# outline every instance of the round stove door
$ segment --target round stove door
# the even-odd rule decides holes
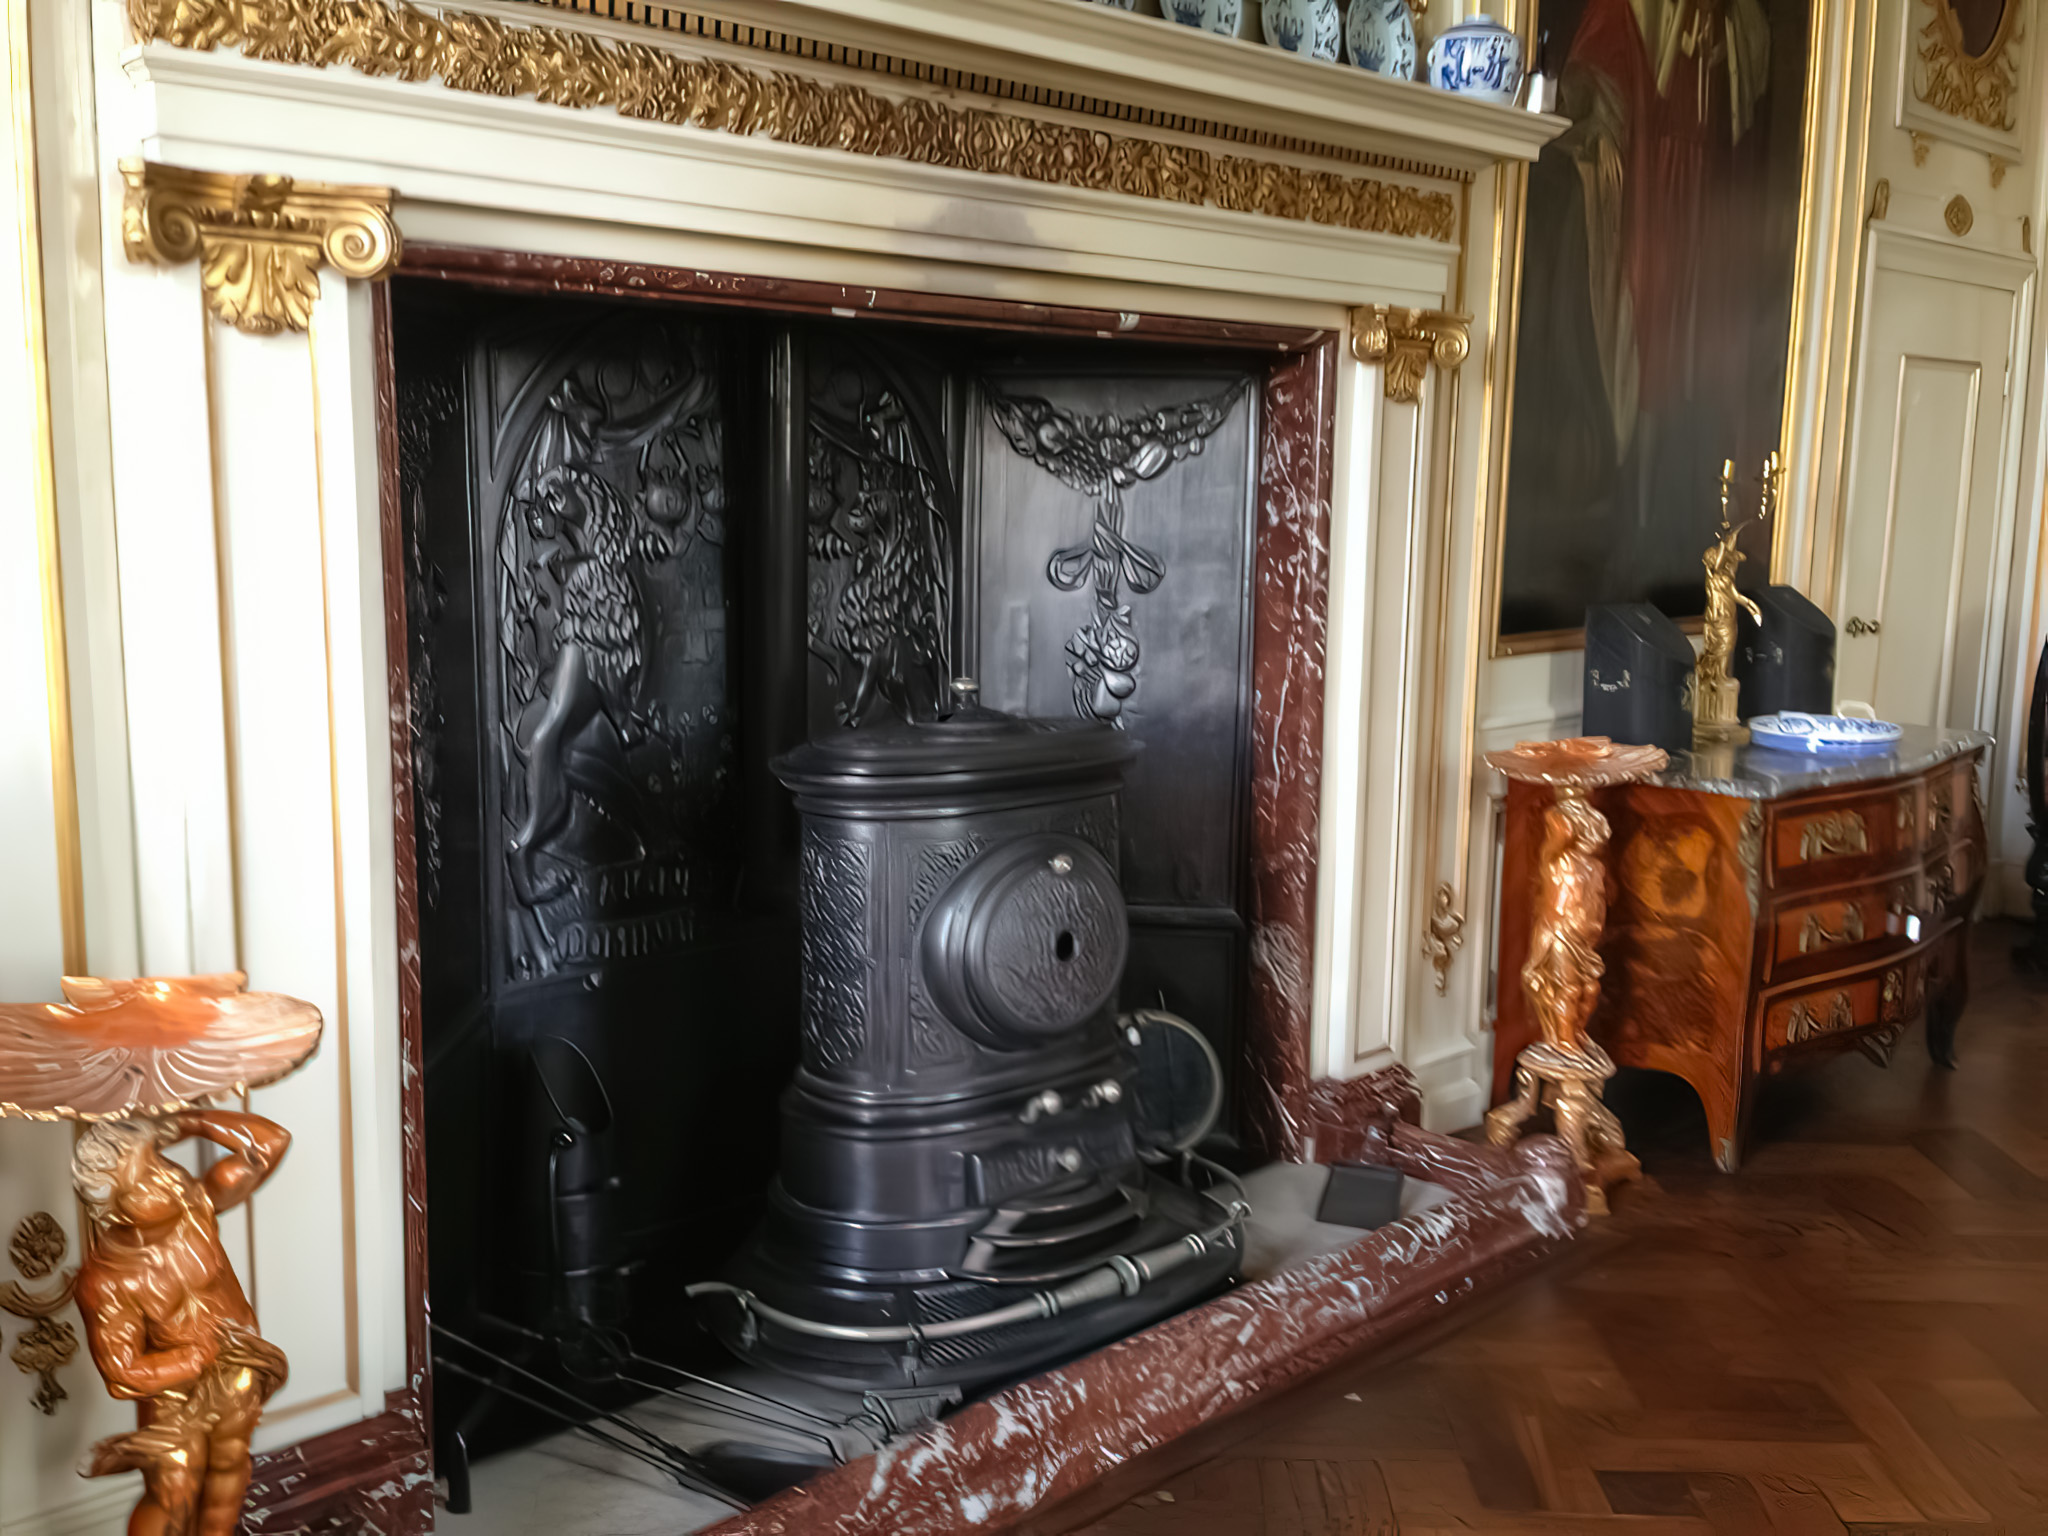
[[[964,868],[931,905],[922,936],[923,973],[933,996],[955,1027],[992,1048],[1013,1050],[1039,1046],[1095,1018],[1116,994],[1128,950],[1127,914],[1117,879],[1106,860],[1088,843],[1064,834],[1040,833],[992,848]]]

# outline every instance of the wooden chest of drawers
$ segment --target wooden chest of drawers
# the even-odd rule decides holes
[[[1951,1061],[1956,1021],[1968,993],[1963,923],[1985,876],[1987,854],[1977,771],[1990,739],[1979,733],[1910,728],[1897,753],[1876,759],[1815,762],[1744,748],[1715,765],[1704,754],[1680,755],[1657,781],[1602,791],[1594,800],[1610,821],[1608,917],[1601,949],[1607,972],[1592,1031],[1619,1064],[1675,1072],[1699,1092],[1719,1166],[1736,1167],[1756,1078],[1823,1054],[1854,1048],[1885,1065],[1909,1023],[1924,1017],[1935,1060]],[[1494,1100],[1508,1096],[1516,1054],[1536,1036],[1520,987],[1544,791],[1511,784],[1506,814]]]

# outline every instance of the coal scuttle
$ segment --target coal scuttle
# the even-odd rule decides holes
[[[1117,1017],[1115,1003],[1129,938],[1117,873],[1119,797],[1124,769],[1138,747],[1099,722],[1022,720],[967,705],[943,721],[862,727],[804,745],[774,764],[802,813],[803,1040],[801,1064],[783,1102],[782,1161],[767,1217],[722,1281],[690,1287],[719,1336],[744,1358],[823,1384],[863,1391],[971,1390],[1073,1357],[1185,1307],[1227,1283],[1241,1262],[1243,1207],[1227,1174],[1180,1150],[1192,1139],[1170,1113],[1143,1114],[1157,1080],[1139,1081],[1140,1046],[1155,1059],[1162,1016]]]

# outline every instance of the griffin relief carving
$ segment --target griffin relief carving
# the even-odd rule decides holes
[[[851,367],[837,368],[811,400],[809,414],[807,536],[808,567],[807,641],[835,689],[834,714],[840,724],[859,724],[884,699],[906,718],[931,718],[946,700],[950,669],[952,540],[945,509],[942,460],[899,394]]]
[[[700,339],[683,328],[637,326],[594,337],[550,384],[543,402],[516,433],[495,542],[496,676],[504,867],[514,902],[508,904],[510,969],[517,980],[670,950],[694,938],[692,906],[720,876],[702,850],[722,846],[723,801],[734,751],[727,705],[723,461],[717,376]]]

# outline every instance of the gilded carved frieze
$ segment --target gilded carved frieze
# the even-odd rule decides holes
[[[397,264],[401,241],[390,212],[392,193],[386,188],[302,182],[283,176],[203,172],[134,159],[124,161],[123,246],[130,261],[174,265],[198,259],[208,308],[221,320],[253,335],[306,330],[319,292],[319,271],[324,264],[354,278],[379,278]]]
[[[370,75],[441,84],[455,91],[538,101],[576,109],[612,108],[623,116],[845,152],[1283,218],[1400,237],[1449,242],[1456,238],[1455,203],[1451,194],[913,96],[894,97],[865,88],[605,38],[567,27],[517,24],[458,11],[432,12],[399,0],[128,0],[128,17],[136,40],[199,50],[236,46],[249,58],[319,68],[346,66]]]

